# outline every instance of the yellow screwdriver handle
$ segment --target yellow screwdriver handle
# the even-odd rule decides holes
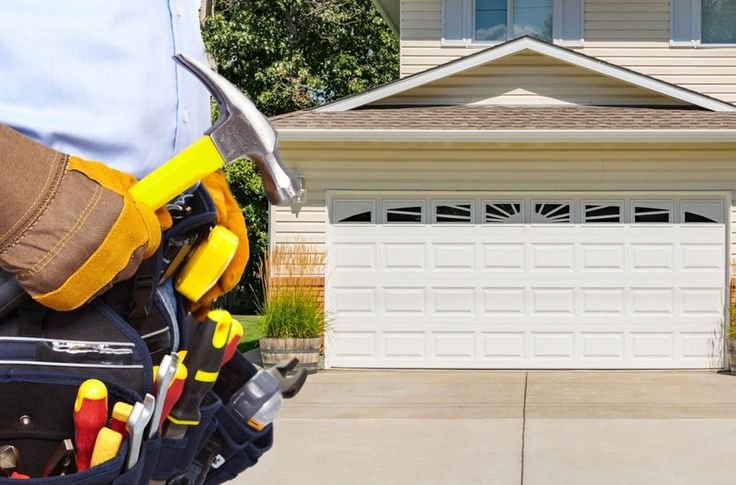
[[[158,209],[206,176],[218,170],[225,162],[210,137],[205,135],[169,160],[141,180],[130,189],[130,193],[135,199],[153,209]]]

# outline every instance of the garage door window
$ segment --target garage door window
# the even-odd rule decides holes
[[[349,223],[356,224],[373,224],[375,221],[374,212],[375,214],[375,205],[374,201],[360,200],[339,200],[334,203],[335,222],[339,224]]]
[[[472,223],[473,219],[473,205],[472,201],[441,201],[434,204],[434,223],[443,224],[443,223],[466,224]]]
[[[389,224],[419,224],[423,223],[424,201],[384,201],[384,212],[385,222]]]
[[[723,210],[721,202],[717,201],[682,201],[682,221],[685,223],[723,223]]]
[[[622,223],[623,207],[623,202],[605,202],[589,201],[584,203],[584,223]]]
[[[484,222],[488,224],[522,224],[523,220],[524,206],[523,201],[484,201],[485,214],[484,215]]]
[[[672,223],[672,207],[673,205],[671,201],[632,201],[633,217],[634,223]]]
[[[532,219],[532,223],[551,224],[568,224],[572,222],[572,203],[567,201],[563,202],[557,201],[536,201],[534,204],[534,211]]]

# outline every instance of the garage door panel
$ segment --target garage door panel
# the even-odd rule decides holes
[[[383,224],[380,214],[372,214],[371,224],[330,225],[326,304],[332,320],[328,349],[328,364],[364,367],[529,368],[720,368],[723,363],[723,326],[726,297],[726,227],[723,223],[680,224],[681,210],[695,211],[702,206],[712,217],[724,203],[700,198],[695,205],[669,197],[662,205],[676,223],[578,223],[584,212],[581,203],[603,197],[573,198],[573,221],[530,224],[503,224],[494,219],[493,224],[432,224],[433,198],[422,201],[424,224]],[[636,199],[653,204],[648,193],[644,198],[616,200],[624,214],[629,214]],[[534,209],[531,196],[520,202],[521,211]],[[483,199],[479,198],[470,206],[481,209]]]

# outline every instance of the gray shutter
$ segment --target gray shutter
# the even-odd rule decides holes
[[[559,23],[560,29],[558,36],[561,41],[572,42],[581,41],[583,38],[583,8],[582,4],[583,0],[561,0],[561,18]]]
[[[464,20],[465,14],[464,7],[465,3],[464,0],[443,0],[442,25],[442,39],[448,41],[464,41]]]
[[[692,29],[693,23],[692,15],[693,11],[692,4],[692,0],[671,0],[671,40],[674,42],[690,42],[695,39]]]

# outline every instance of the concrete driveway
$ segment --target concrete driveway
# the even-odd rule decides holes
[[[300,396],[286,403],[276,422],[274,447],[253,467],[232,483],[289,485],[434,484],[572,485],[577,484],[732,484],[736,475],[732,454],[736,435],[736,377],[710,372],[629,372],[363,371],[330,371],[311,376]]]

